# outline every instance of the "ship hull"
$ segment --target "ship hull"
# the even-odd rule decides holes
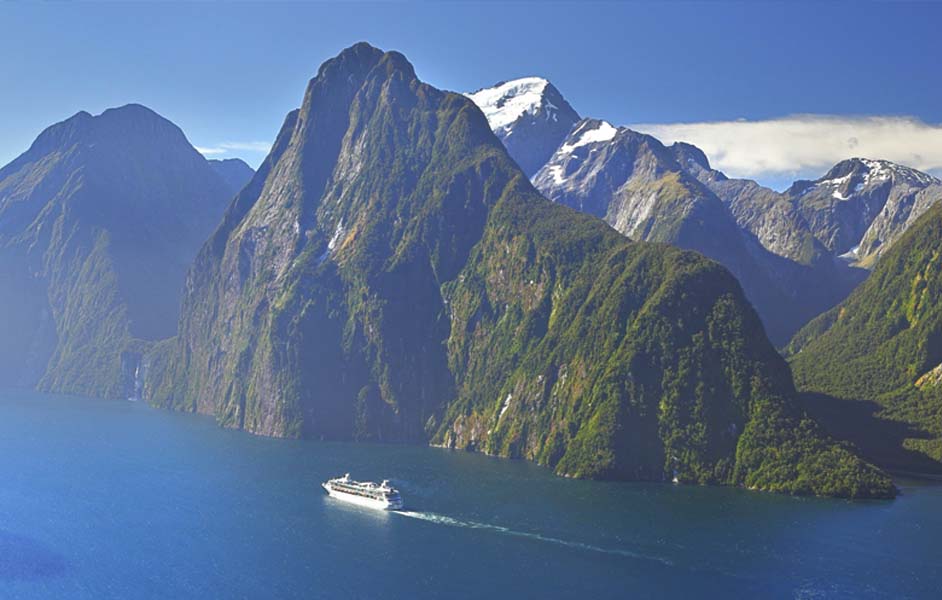
[[[374,499],[348,493],[338,490],[327,484],[322,485],[330,497],[349,503],[368,508],[379,510],[398,510],[402,509],[402,502],[395,503],[380,499]]]

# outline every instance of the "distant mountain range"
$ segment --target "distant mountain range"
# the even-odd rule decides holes
[[[137,395],[135,375],[146,341],[175,335],[185,274],[200,245],[215,227],[234,192],[230,186],[188,142],[178,127],[141,105],[127,105],[95,116],[82,112],[43,131],[27,151],[0,171],[0,365],[0,383],[36,386],[44,390],[117,398]]]
[[[808,320],[839,302],[867,275],[855,267],[868,267],[930,205],[942,198],[940,181],[928,175],[890,162],[855,159],[842,162],[817,182],[798,182],[782,194],[748,180],[734,180],[711,168],[702,150],[683,142],[667,147],[653,137],[595,119],[580,119],[551,83],[532,76],[468,94],[482,109],[494,130],[545,197],[599,217],[632,239],[663,242],[698,251],[728,267],[737,277],[760,314],[771,338],[782,345]],[[533,166],[544,156],[543,165]]]

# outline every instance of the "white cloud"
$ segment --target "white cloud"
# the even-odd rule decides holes
[[[221,148],[203,147],[197,146],[195,148],[197,151],[205,156],[224,154],[228,151]]]
[[[196,150],[205,156],[215,156],[239,152],[245,152],[266,154],[270,151],[272,143],[258,141],[256,142],[225,142],[217,144],[214,146],[195,146]]]
[[[853,157],[891,160],[924,171],[942,171],[942,125],[930,125],[914,117],[882,116],[849,117],[825,115],[794,115],[770,120],[631,125],[633,129],[653,135],[665,143],[684,141],[696,145],[706,153],[713,166],[731,176],[765,179],[822,173],[839,161]]]

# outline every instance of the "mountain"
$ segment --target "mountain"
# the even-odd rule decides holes
[[[634,239],[670,242],[687,233],[685,227],[696,226],[701,219],[725,219],[725,210],[715,197],[681,169],[670,152],[655,138],[623,128],[617,128],[606,122],[594,119],[582,119],[573,129],[554,153],[533,178],[534,185],[549,199],[602,218],[622,233]],[[698,220],[688,218],[695,213],[699,215]]]
[[[7,385],[38,386],[44,390],[114,398],[135,395],[134,373],[145,342],[175,335],[186,268],[218,221],[231,195],[227,186],[175,125],[143,106],[129,105],[93,116],[83,111],[43,131],[26,152],[0,170],[0,338],[0,381]]]
[[[240,159],[236,158],[228,159],[213,159],[207,160],[213,169],[223,180],[227,184],[233,196],[239,192],[252,178],[255,172],[250,166]]]
[[[735,275],[759,313],[772,340],[784,345],[803,324],[844,298],[859,278],[834,276],[833,270],[847,271],[844,261],[820,275],[816,268],[793,263],[790,257],[781,257],[764,245],[765,240],[736,219],[727,189],[715,184],[726,176],[711,170],[704,154],[694,146],[680,143],[668,148],[656,138],[597,119],[584,118],[576,122],[530,179],[540,192],[549,199],[599,217],[631,239],[662,242],[698,252],[723,264]],[[517,123],[494,111],[485,103],[479,104],[500,139],[519,141],[506,149],[521,164],[532,155],[516,131]],[[476,102],[500,96],[511,107],[526,103],[511,96],[517,87],[498,86],[468,96]],[[803,243],[817,243],[808,232],[796,233]],[[547,128],[546,120],[537,120],[527,126]],[[538,135],[541,140],[560,139],[554,135]],[[832,291],[832,282],[841,282],[841,291]],[[754,184],[757,193],[762,187]]]
[[[901,470],[942,472],[942,302],[942,271],[939,267],[942,254],[942,204],[933,205],[881,258],[870,277],[839,306],[816,319],[798,333],[789,348],[797,384],[809,394],[808,409],[820,414],[835,434],[853,441],[882,463]]]
[[[865,278],[867,271],[914,222],[942,197],[942,182],[927,174],[887,161],[856,158],[842,161],[817,181],[798,181],[781,194],[751,181],[727,178],[723,173],[711,169],[701,151],[685,144],[675,144],[676,152],[687,159],[681,161],[687,169],[721,198],[742,228],[753,235],[767,249],[793,263],[780,263],[778,277],[786,281],[785,288],[801,291],[795,299],[798,305],[820,313],[842,300]]]
[[[942,182],[927,174],[889,161],[854,158],[840,162],[817,181],[797,181],[785,192],[776,192],[749,180],[727,178],[721,171],[713,170],[700,150],[688,144],[677,143],[673,147],[685,169],[706,185],[723,200],[741,227],[755,236],[764,247],[775,254],[804,265],[822,265],[836,257],[845,262],[869,267],[920,216],[935,202],[942,198]]]
[[[751,180],[729,178],[720,171],[713,169],[704,153],[698,148],[689,144],[679,142],[672,145],[671,149],[681,166],[711,190],[722,201],[741,229],[751,235],[769,252],[801,265],[813,265],[820,264],[830,257],[830,252],[812,233],[800,210],[788,195],[765,187]]]
[[[732,271],[761,315],[772,338],[785,342],[801,323],[822,311],[812,312],[803,320],[799,317],[788,318],[798,305],[785,299],[789,294],[769,272],[774,257],[743,233],[722,202],[714,193],[684,169],[673,152],[654,137],[594,119],[583,119],[577,124],[548,161],[531,180],[547,199],[602,218],[620,232],[633,239],[668,243],[683,248],[697,251],[719,262]]]
[[[795,200],[789,195],[766,188],[751,180],[728,178],[723,172],[712,169],[704,153],[693,145],[675,142],[670,148],[681,166],[710,190],[721,200],[743,234],[752,242],[747,244],[762,271],[777,284],[771,289],[777,300],[772,303],[773,311],[762,310],[761,305],[753,298],[774,341],[782,346],[801,327],[845,298],[866,277],[867,272],[829,250],[814,234]]]
[[[788,191],[808,225],[811,233],[830,251],[854,261],[869,265],[923,213],[929,206],[942,197],[942,181],[922,172],[887,161],[856,158],[840,162],[821,178],[813,182],[797,181]]]
[[[529,77],[498,84],[467,95],[485,114],[495,133],[527,176],[532,176],[550,157],[580,117],[553,85],[543,78]]]
[[[597,219],[543,199],[508,154],[473,101],[420,82],[405,57],[360,43],[323,64],[307,88],[301,108],[288,115],[271,152],[199,254],[188,277],[178,338],[158,344],[145,360],[145,398],[159,406],[211,414],[224,426],[271,436],[419,442],[534,460],[568,476],[736,484],[777,491],[847,496],[887,496],[895,493],[888,478],[824,436],[797,406],[788,367],[767,340],[758,319],[734,278],[723,267],[698,255],[664,245],[630,241]]]
[[[703,151],[689,144],[676,143],[668,148],[652,137],[596,119],[579,119],[561,139],[555,127],[551,135],[545,118],[526,121],[527,135],[518,135],[519,122],[493,108],[496,97],[509,107],[540,105],[524,86],[503,84],[468,95],[482,108],[492,128],[519,164],[531,164],[535,156],[546,156],[545,147],[551,140],[560,140],[545,162],[530,175],[535,186],[548,198],[602,218],[632,239],[663,242],[702,253],[729,268],[741,283],[750,301],[755,305],[772,340],[783,346],[805,323],[844,299],[867,275],[866,268],[931,204],[941,197],[937,181],[928,175],[889,162],[854,159],[840,164],[818,182],[797,182],[787,193],[776,192],[750,180],[732,179],[711,167]],[[526,142],[533,138],[541,140],[540,152],[534,153]],[[856,240],[861,250],[849,246],[846,240]]]

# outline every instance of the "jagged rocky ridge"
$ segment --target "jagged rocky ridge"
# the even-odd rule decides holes
[[[932,177],[885,161],[852,160],[840,164],[818,182],[799,182],[787,193],[780,193],[748,180],[734,180],[711,168],[702,150],[680,142],[668,148],[653,137],[594,119],[579,119],[543,165],[532,176],[533,183],[548,198],[602,218],[632,239],[659,241],[698,251],[722,263],[736,275],[759,313],[771,338],[781,345],[813,317],[840,302],[867,274],[855,266],[866,266],[922,212],[941,196]],[[482,102],[482,108],[501,139],[517,141],[506,147],[513,157],[523,154],[530,161],[532,151],[516,136],[514,114],[543,114],[545,100],[531,93],[508,97],[535,78],[527,78],[468,95],[477,102],[500,96],[508,109]],[[859,241],[860,255],[846,253],[852,247],[834,243],[834,234]],[[533,134],[545,121],[527,122],[528,138],[555,139],[555,135]],[[845,193],[837,203],[836,188],[842,184]],[[857,175],[844,177],[843,170],[856,170]]]
[[[777,192],[761,186],[753,181],[727,178],[722,172],[711,169],[704,155],[692,145],[677,143],[673,147],[686,158],[683,163],[687,169],[721,198],[742,228],[756,237],[763,246],[775,254],[803,265],[815,265],[836,256],[848,263],[871,267],[879,256],[920,216],[935,202],[942,198],[942,182],[927,174],[888,161],[853,158],[840,162],[817,181],[797,181],[785,192]]]
[[[147,398],[156,405],[216,415],[221,424],[267,435],[426,442],[537,461],[569,476],[735,484],[778,491],[860,497],[893,495],[889,479],[822,435],[797,407],[788,367],[772,347],[734,278],[715,262],[665,245],[631,242],[596,219],[543,199],[515,164],[472,101],[419,82],[404,56],[358,44],[325,63],[307,88],[301,108],[289,114],[268,159],[230,207],[219,228],[202,249],[189,276],[178,338],[161,344],[148,358]]]
[[[175,335],[186,269],[217,222],[233,194],[176,126],[143,106],[129,105],[92,116],[84,111],[43,131],[27,151],[0,171],[0,383],[109,398],[134,396],[140,383],[139,360],[148,342]]]
[[[728,178],[725,174],[712,168],[705,154],[698,148],[689,144],[679,142],[670,146],[682,167],[712,191],[724,204],[743,232],[752,237],[764,248],[775,255],[799,265],[818,266],[825,264],[833,258],[830,252],[812,233],[800,210],[789,195],[762,186],[752,180]]]

